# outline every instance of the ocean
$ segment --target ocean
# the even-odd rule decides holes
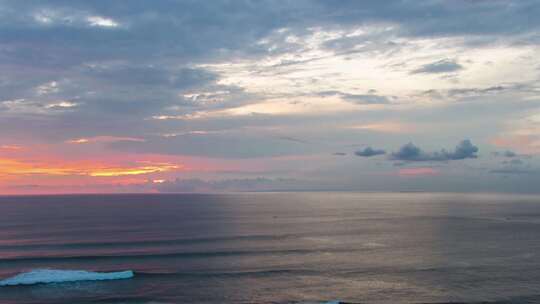
[[[0,286],[0,304],[51,303],[322,303],[333,301],[362,303],[540,303],[540,197],[496,194],[422,193],[363,193],[307,192],[303,193],[254,193],[203,195],[193,194],[14,196],[0,197]]]

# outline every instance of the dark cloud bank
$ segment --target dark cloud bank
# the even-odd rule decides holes
[[[444,149],[433,152],[427,152],[416,146],[415,144],[411,143],[406,144],[397,151],[392,153],[389,158],[393,160],[405,161],[409,162],[416,161],[444,161],[468,159],[473,158],[477,158],[478,147],[472,144],[471,141],[466,139],[462,141],[455,147],[454,151],[448,151]],[[386,151],[382,149],[373,148],[369,146],[365,148],[357,151],[354,154],[361,157],[371,157],[386,154]],[[505,156],[511,157],[509,153],[505,153]]]
[[[365,148],[361,150],[356,151],[355,154],[355,155],[363,157],[369,157],[386,154],[386,151],[381,149],[373,148],[368,146],[368,147]]]
[[[459,160],[471,158],[477,158],[478,147],[472,144],[470,140],[463,140],[455,147],[454,151],[443,150],[434,152],[426,152],[412,143],[409,143],[403,146],[396,152],[392,153],[391,159],[405,161],[442,161]]]

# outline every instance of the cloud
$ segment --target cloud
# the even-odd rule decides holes
[[[23,147],[19,145],[7,144],[2,144],[4,145],[0,145],[0,149],[9,150],[22,150],[23,148]]]
[[[537,98],[531,100],[531,105],[535,105],[535,107],[527,108],[527,104],[523,104],[523,108],[520,112],[518,117],[509,119],[505,123],[505,131],[501,134],[491,140],[491,143],[498,147],[505,148],[509,148],[522,154],[536,154],[540,152],[540,110],[537,105]]]
[[[507,163],[513,166],[519,166],[524,165],[524,162],[522,160],[518,159],[511,159],[513,160],[503,162],[503,163]]]
[[[60,101],[52,103],[45,105],[46,110],[47,109],[59,109],[72,108],[78,106],[78,105],[79,104],[68,101]]]
[[[396,160],[404,160],[411,161],[422,160],[426,160],[426,158],[429,158],[423,151],[412,143],[408,143],[400,148],[401,149],[397,152],[392,153],[392,158]]]
[[[130,64],[106,64],[104,65],[91,65],[86,69],[82,71],[83,75],[90,76],[95,80],[103,84],[112,83],[116,85],[158,86],[166,88],[184,89],[199,86],[217,80],[217,75],[204,69],[198,69],[182,67],[177,68],[169,67],[141,66]]]
[[[390,103],[390,99],[388,97],[384,96],[377,95],[371,94],[345,94],[341,96],[343,97],[342,98],[348,101],[359,104],[388,104]]]
[[[448,95],[452,97],[456,96],[471,95],[477,95],[492,94],[499,93],[506,90],[510,89],[511,88],[499,85],[497,86],[493,86],[485,88],[462,88],[452,89],[448,90]]]
[[[518,175],[529,174],[540,174],[540,170],[538,170],[528,165],[522,160],[518,158],[511,158],[513,159],[503,161],[502,164],[503,164],[502,168],[499,168],[491,170],[490,173],[502,174],[509,175],[515,175],[520,174]],[[516,155],[512,156],[513,157]]]
[[[508,150],[506,151],[502,154],[506,157],[515,157],[517,154],[515,152]]]
[[[0,166],[2,166],[2,172],[0,172],[0,177],[5,176],[36,176],[40,175],[45,176],[78,176],[101,177],[114,177],[123,176],[144,175],[154,173],[158,173],[179,170],[183,168],[181,165],[170,163],[141,161],[128,164],[112,164],[106,165],[97,162],[93,163],[63,162],[46,162],[28,161],[10,158],[0,158]]]
[[[416,168],[403,168],[399,169],[398,174],[398,176],[405,177],[412,177],[429,176],[438,175],[439,173],[438,171],[432,168],[428,167],[418,167]]]
[[[289,136],[279,136],[278,138],[282,140],[287,141],[298,143],[305,144],[310,144],[310,142],[305,140]]]
[[[299,155],[311,152],[313,151],[313,146],[302,140],[293,140],[289,137],[275,136],[268,132],[262,136],[261,132],[248,132],[241,130],[236,130],[235,132],[195,134],[183,134],[182,136],[164,137],[160,136],[156,137],[150,137],[144,141],[118,141],[107,143],[108,147],[115,150],[133,153],[153,153],[175,155],[185,155],[202,156],[222,158],[243,158],[268,157],[290,155]]]
[[[491,173],[509,175],[540,175],[540,170],[536,170],[528,168],[518,167],[505,167],[507,168],[495,169],[488,171]]]
[[[376,132],[387,133],[411,133],[415,132],[418,128],[414,124],[398,122],[386,121],[371,123],[361,124],[356,124],[351,126],[347,126],[348,129],[364,130]]]
[[[425,152],[421,149],[412,143],[409,143],[403,146],[396,152],[392,153],[391,158],[394,160],[411,161],[442,161],[459,160],[478,157],[476,153],[480,150],[468,140],[462,140],[455,148],[453,152],[446,151],[444,149],[438,152]]]
[[[320,172],[320,179],[334,179],[351,170],[350,180],[360,181],[369,164],[353,158],[331,155],[360,140],[382,148],[392,144],[396,149],[403,143],[403,133],[413,133],[425,142],[466,134],[478,140],[492,138],[506,120],[537,106],[538,96],[537,63],[540,27],[540,3],[534,0],[482,1],[350,1],[301,0],[293,1],[252,0],[174,1],[132,1],[127,5],[118,1],[42,0],[38,1],[0,1],[0,137],[4,143],[16,143],[27,148],[17,154],[29,153],[28,158],[43,163],[34,147],[48,146],[68,161],[112,153],[139,158],[146,154],[175,155],[234,159],[239,162],[254,158],[275,171],[276,157],[321,155],[322,159],[308,166],[298,161],[282,170],[295,177],[309,170]],[[511,149],[521,154],[539,152],[539,132],[525,121],[522,132],[503,134]],[[423,160],[438,161],[477,157],[470,147],[463,146],[459,151],[419,150],[416,155],[399,154],[399,163]],[[113,163],[111,172],[126,166],[127,173],[146,165]],[[465,71],[462,85],[441,78]],[[390,163],[374,162],[380,172],[385,170],[398,171]],[[439,93],[441,102],[434,106],[434,97],[418,95],[423,91]],[[467,107],[447,105],[456,99],[471,99]],[[530,83],[528,88],[519,87],[519,83]],[[174,178],[172,174],[155,179]],[[52,169],[63,169],[59,162]]]
[[[112,177],[132,175],[138,175],[171,171],[178,170],[182,168],[180,165],[164,163],[141,162],[136,166],[127,168],[125,167],[105,167],[101,168],[85,173],[92,177]]]
[[[517,156],[518,155],[514,152],[510,150],[505,150],[507,151],[499,151],[493,152],[494,157],[495,156],[498,156],[512,158]]]
[[[331,12],[320,16],[324,20],[328,19],[341,24],[355,24],[360,20],[364,21],[369,20],[398,26],[400,31],[405,35],[419,37],[427,37],[436,35],[445,36],[463,36],[467,35],[488,36],[493,34],[508,35],[514,35],[527,32],[535,32],[540,25],[540,21],[524,19],[523,16],[533,16],[540,11],[540,5],[535,0],[511,1],[437,1],[423,2],[391,0],[387,1],[340,1],[338,6],[333,2],[319,0],[315,1],[323,7],[322,11]]]
[[[357,104],[390,104],[393,98],[385,96],[373,94],[354,94],[338,91],[332,90],[334,91],[326,91],[318,92],[316,95],[324,97],[329,96],[337,96],[341,98],[346,101]]]
[[[355,155],[363,157],[369,157],[386,154],[386,151],[379,149],[373,148],[368,146],[368,147],[365,148],[361,150],[355,152]]]
[[[474,146],[471,142],[470,140],[463,140],[463,141],[459,143],[456,147],[454,152],[452,153],[447,153],[448,158],[453,160],[457,160],[469,158],[477,158],[476,152],[477,153],[479,151],[478,147]]]
[[[477,97],[488,96],[492,96],[504,93],[519,92],[529,91],[524,84],[513,84],[511,85],[498,85],[486,87],[462,87],[440,90],[432,89],[424,91],[421,95],[430,97],[432,98],[445,100],[446,99],[459,99]]]
[[[412,71],[411,74],[418,74],[422,73],[433,74],[446,73],[458,71],[463,69],[463,66],[458,63],[454,60],[447,59],[443,59],[432,63],[427,64],[417,69]]]
[[[90,26],[107,27],[116,27],[120,25],[115,21],[112,19],[99,16],[90,16],[86,18],[88,19],[87,20],[90,25]]]
[[[66,143],[73,144],[78,144],[99,143],[109,143],[125,141],[144,142],[145,140],[141,138],[127,137],[105,136],[94,136],[96,137],[84,138],[79,138],[73,139],[66,141]]]

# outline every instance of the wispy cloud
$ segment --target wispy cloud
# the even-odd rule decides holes
[[[100,143],[110,143],[122,141],[137,142],[145,142],[145,139],[141,138],[128,137],[108,136],[94,136],[96,137],[83,138],[79,138],[67,140],[66,143],[73,144],[79,144]]]
[[[458,63],[454,60],[447,59],[443,59],[438,61],[426,64],[415,70],[411,71],[412,74],[436,74],[454,72],[461,70],[465,67]]]

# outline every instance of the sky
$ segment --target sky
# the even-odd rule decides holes
[[[439,191],[540,193],[540,5],[538,0],[489,0],[424,1],[272,0],[154,1],[82,0],[32,1],[0,0],[0,194],[277,191]]]

